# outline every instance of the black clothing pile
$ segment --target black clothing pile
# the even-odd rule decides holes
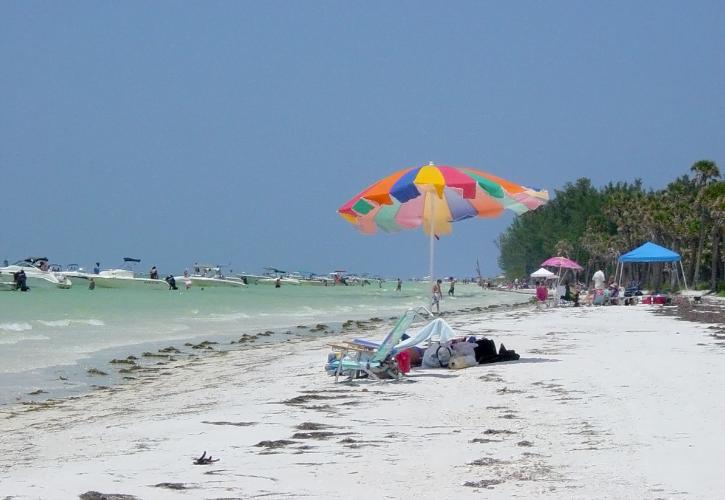
[[[491,339],[486,338],[482,338],[476,341],[476,347],[474,348],[476,360],[479,364],[483,364],[506,361],[516,360],[520,359],[520,355],[513,350],[507,350],[502,342],[499,349],[500,350],[496,350],[495,342]]]

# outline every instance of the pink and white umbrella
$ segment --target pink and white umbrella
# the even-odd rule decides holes
[[[557,279],[557,286],[561,281],[562,269],[576,271],[580,271],[584,268],[576,262],[570,259],[560,256],[556,256],[548,259],[541,264],[542,267],[546,267],[545,266],[558,268]]]
[[[568,269],[579,271],[583,270],[582,266],[576,262],[564,257],[558,256],[556,257],[552,257],[548,259],[541,264],[542,267],[546,266],[553,267]]]

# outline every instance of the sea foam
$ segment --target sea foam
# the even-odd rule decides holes
[[[101,320],[95,319],[63,319],[59,320],[37,320],[37,322],[45,326],[50,327],[59,328],[68,327],[74,324],[78,325],[101,326],[105,326],[105,322]]]
[[[5,331],[14,332],[18,332],[32,330],[32,325],[28,323],[24,322],[17,322],[13,323],[0,323],[0,330]]]

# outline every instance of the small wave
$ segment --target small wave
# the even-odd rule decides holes
[[[20,335],[6,334],[1,336],[0,337],[0,345],[10,345],[19,343],[24,341],[35,340],[49,340],[49,338],[43,335],[30,334],[28,335]]]
[[[320,315],[328,313],[329,311],[318,309],[313,308],[309,306],[303,306],[302,309],[303,312],[298,313],[300,314],[309,315]]]
[[[32,325],[28,323],[0,323],[0,330],[8,331],[13,332],[18,332],[32,330]]]
[[[95,319],[63,319],[59,320],[37,320],[37,322],[45,326],[58,328],[59,327],[68,327],[73,324],[77,324],[93,326],[105,326],[105,322],[101,320]]]
[[[71,322],[71,320],[54,320],[48,321],[42,320],[38,320],[38,323],[50,327],[65,327],[70,326]]]
[[[203,317],[181,318],[185,319],[197,321],[220,322],[229,322],[241,320],[248,319],[252,318],[252,316],[246,313],[238,312],[240,313],[235,313],[213,314],[207,317]]]

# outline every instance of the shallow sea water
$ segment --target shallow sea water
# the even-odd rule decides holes
[[[395,292],[395,283],[387,282],[382,285],[321,287],[313,286],[284,286],[278,290],[268,285],[251,285],[245,289],[229,288],[211,288],[174,291],[72,288],[68,290],[34,288],[29,292],[0,292],[0,405],[28,399],[30,393],[42,390],[38,397],[57,397],[85,392],[99,385],[109,385],[122,380],[108,365],[110,360],[157,350],[161,347],[212,340],[226,346],[243,335],[271,331],[276,333],[259,339],[259,343],[281,341],[285,335],[304,336],[330,335],[335,326],[349,320],[389,319],[412,307],[429,304],[428,284],[405,282],[402,292]],[[482,290],[478,286],[457,284],[455,297],[444,297],[440,310],[450,311],[501,304],[513,304],[527,300],[527,296]],[[95,368],[107,372],[108,376],[89,376],[88,371]],[[309,330],[317,324],[330,325],[326,332]]]

